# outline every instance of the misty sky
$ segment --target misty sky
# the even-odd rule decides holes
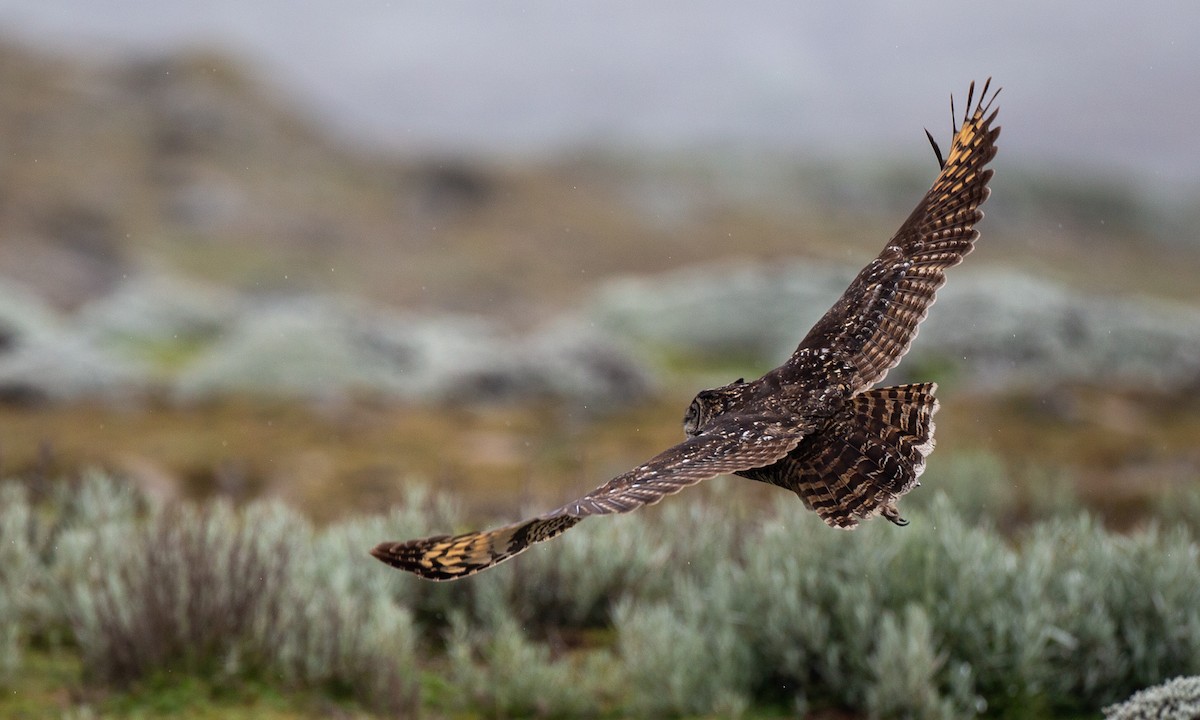
[[[993,75],[1003,87],[1004,153],[1022,162],[1054,170],[1100,172],[1155,184],[1200,183],[1200,155],[1194,126],[1200,107],[1200,4],[1189,2],[939,2],[881,3],[679,0],[653,3],[549,0],[451,3],[212,0],[208,2],[87,0],[0,0],[0,28],[30,45],[98,57],[192,45],[227,50],[355,142],[384,143],[400,152],[451,151],[534,155],[596,147],[628,151],[720,148],[861,159],[876,152],[900,160],[924,157],[923,127],[949,135],[948,94],[965,92],[968,81]]]

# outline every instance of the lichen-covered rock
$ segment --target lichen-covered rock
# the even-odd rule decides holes
[[[625,341],[596,327],[594,323],[575,318],[564,318],[530,337],[522,359],[541,376],[550,395],[583,399],[610,406],[633,402],[655,389],[655,379],[649,368],[637,359],[634,351]]]
[[[654,389],[655,381],[650,370],[624,341],[579,318],[565,317],[527,336],[498,343],[489,354],[491,361],[488,365],[463,372],[447,388],[446,398],[476,401],[506,399],[569,398],[597,408],[608,408],[634,402]]]
[[[1090,296],[1074,293],[1052,283],[1013,271],[963,273],[939,292],[939,302],[922,329],[920,341],[914,345],[913,355],[918,361],[939,356],[959,362],[976,380],[991,383],[1097,380],[1140,383],[1160,389],[1182,386],[1200,376],[1200,308],[1137,297]]]
[[[0,352],[11,347],[15,340],[25,336],[61,330],[64,322],[63,318],[37,296],[17,283],[4,279],[0,284]]]
[[[120,344],[144,342],[191,342],[210,338],[237,315],[240,302],[234,294],[225,290],[183,278],[156,274],[142,274],[127,280],[108,295],[85,306],[78,314],[76,320],[81,329],[101,342]]]
[[[462,316],[420,317],[394,315],[349,298],[311,297],[275,301],[251,308],[207,352],[181,373],[175,386],[181,398],[194,399],[220,393],[246,393],[331,400],[353,395],[377,395],[398,399],[430,401],[468,401],[562,397],[613,402],[627,401],[648,387],[648,373],[628,355],[596,333],[556,326],[526,338],[509,338],[483,319]]]
[[[995,386],[1103,378],[1107,381],[1143,383],[1161,389],[1184,386],[1200,379],[1200,308],[1135,297],[1087,296],[1013,270],[956,270],[921,329],[907,362],[892,372],[891,381],[909,380],[908,372],[926,363],[951,364],[974,381]],[[689,268],[655,277],[617,280],[601,289],[589,312],[599,326],[639,344],[674,354],[743,360],[771,366],[784,360],[815,321],[837,300],[855,273],[850,268],[810,263],[796,263],[775,267],[758,266]]]
[[[32,294],[8,283],[0,285],[0,401],[18,403],[88,399],[114,400],[135,395],[146,388],[148,373],[140,363],[113,356],[76,331],[69,321],[56,313]]]
[[[271,301],[251,306],[205,353],[181,373],[175,385],[180,397],[194,399],[214,394],[243,393],[332,400],[350,395],[418,396],[437,387],[439,380],[434,374],[469,356],[469,349],[477,343],[465,325],[440,327],[438,332],[427,326],[408,325],[400,319],[383,317],[376,311],[353,299],[312,296]]]
[[[741,358],[775,356],[784,345],[794,346],[806,330],[839,296],[854,273],[844,268],[818,264],[791,264],[778,267],[752,265],[693,267],[649,277],[623,278],[606,283],[599,291],[590,312],[599,327],[639,343],[712,358],[729,357]]]

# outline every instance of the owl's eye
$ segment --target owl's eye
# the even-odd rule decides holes
[[[693,400],[686,413],[683,422],[685,431],[692,434],[698,427],[700,416],[700,405],[698,400]]]

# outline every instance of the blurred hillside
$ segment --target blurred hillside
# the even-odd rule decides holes
[[[85,463],[116,467],[149,483],[280,493],[320,512],[336,512],[327,495],[348,488],[386,503],[398,479],[413,476],[469,486],[483,507],[585,487],[678,436],[678,416],[695,389],[772,367],[898,225],[933,177],[937,166],[917,127],[900,160],[870,166],[733,151],[658,155],[574,154],[526,164],[460,155],[404,159],[345,145],[246,69],[217,54],[190,53],[90,64],[9,44],[0,47],[0,386],[4,431],[0,470],[72,471]],[[943,445],[998,453],[1007,462],[1066,469],[1096,497],[1134,497],[1195,479],[1200,408],[1190,398],[1200,382],[1200,248],[1194,205],[1159,201],[1122,179],[1047,176],[1007,165],[1002,148],[979,249],[952,279],[911,357],[892,379],[936,377],[951,398],[938,422]]]
[[[629,273],[644,274],[722,259],[818,258],[856,266],[877,249],[927,185],[936,167],[918,128],[913,128],[908,165],[834,166],[813,160],[732,153],[659,157],[569,156],[548,165],[487,164],[464,156],[398,161],[338,144],[273,90],[221,56],[191,54],[90,65],[9,45],[0,48],[0,238],[0,271],[64,308],[77,307],[137,273],[167,271],[257,293],[289,293],[306,290],[345,291],[409,309],[503,314],[511,323],[543,319],[608,277]],[[1001,262],[1095,292],[1139,292],[1195,300],[1200,256],[1191,203],[1165,207],[1118,179],[1038,176],[1004,164],[1002,153],[982,249],[972,265]]]

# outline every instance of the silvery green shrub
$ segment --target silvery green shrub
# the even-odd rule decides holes
[[[1096,707],[1125,697],[1134,691],[1176,674],[1200,674],[1200,550],[1191,536],[1180,527],[1165,532],[1153,526],[1141,532],[1127,536],[1106,532],[1095,520],[1083,515],[1076,518],[1054,520],[1034,527],[1023,547],[1025,556],[1044,567],[1038,606],[1051,641],[1046,645],[1045,658],[1054,671],[1046,673],[1042,684],[1048,696],[1066,706]]]
[[[593,521],[495,570],[458,583],[429,583],[382,567],[366,551],[379,541],[470,529],[446,500],[416,488],[387,516],[357,518],[320,529],[278,503],[155,507],[122,484],[97,473],[78,483],[60,483],[44,507],[34,508],[24,490],[0,487],[0,605],[0,647],[10,674],[23,643],[59,629],[82,654],[90,681],[120,684],[168,668],[231,682],[254,677],[353,696],[371,707],[406,714],[420,705],[422,672],[457,700],[432,704],[494,715],[736,715],[755,707],[802,709],[835,707],[883,718],[1089,712],[1173,675],[1200,674],[1200,550],[1186,524],[1115,535],[1082,513],[1040,522],[1010,538],[939,492],[903,511],[913,522],[907,529],[872,521],[853,533],[832,532],[789,495],[770,507],[745,503],[723,484],[640,514]]]
[[[548,645],[530,640],[511,617],[496,620],[495,625],[489,628],[471,627],[460,613],[451,620],[452,631],[447,646],[450,662],[450,678],[455,694],[451,704],[461,711],[481,711],[489,717],[582,717],[598,715],[610,701],[604,696],[618,689],[612,661],[605,653],[590,652],[576,657],[565,654],[555,659]]]
[[[35,552],[29,537],[34,519],[23,487],[13,484],[0,485],[0,686],[10,679],[21,662],[21,644],[28,606],[32,604],[30,596],[37,576]]]
[[[739,570],[730,565],[714,568],[714,574],[702,583],[683,575],[676,582],[675,591],[669,603],[642,603],[631,597],[617,607],[618,647],[629,691],[628,710],[637,716],[658,715],[683,715],[716,713],[722,716],[741,715],[750,705],[755,681],[763,674],[748,636],[755,619],[735,577]]]
[[[335,539],[326,540],[296,513],[276,503],[255,503],[240,511],[221,501],[204,505],[153,509],[146,518],[76,527],[62,533],[60,567],[71,567],[73,580],[64,603],[89,679],[120,686],[166,671],[196,673],[222,682],[245,677],[274,678],[290,685],[344,689],[371,706],[398,711],[414,709],[418,696],[415,657],[416,636],[410,612],[384,593],[363,593],[347,579],[355,571]]]
[[[715,561],[656,604],[624,604],[617,623],[622,657],[642,688],[647,708],[659,712],[713,712],[713,687],[730,687],[751,693],[755,700],[855,708],[883,716],[946,714],[962,717],[981,712],[1030,712],[1037,708],[1092,709],[1172,673],[1191,672],[1200,658],[1200,569],[1195,541],[1184,531],[1149,530],[1128,537],[1110,534],[1088,519],[1044,522],[1012,546],[987,524],[968,525],[940,498],[903,530],[878,522],[850,534],[831,533],[812,517],[783,511],[744,532],[742,562]],[[667,688],[702,683],[685,669],[700,667],[712,670],[705,690],[685,693],[691,704],[672,702]],[[722,673],[711,643],[726,636],[739,646],[724,652],[739,659],[739,675]],[[909,668],[890,670],[887,659],[909,656]],[[752,618],[735,633],[723,632],[737,617]],[[914,690],[902,701],[894,700],[896,687]]]
[[[872,684],[865,697],[865,705],[871,718],[912,718],[957,720],[973,716],[973,707],[957,706],[952,698],[944,697],[940,687],[939,677],[949,657],[936,646],[931,622],[920,605],[910,604],[900,614],[887,610],[881,618],[876,646],[870,657]],[[968,671],[960,675],[960,689],[968,687],[971,679]],[[969,689],[965,694],[970,698]]]

